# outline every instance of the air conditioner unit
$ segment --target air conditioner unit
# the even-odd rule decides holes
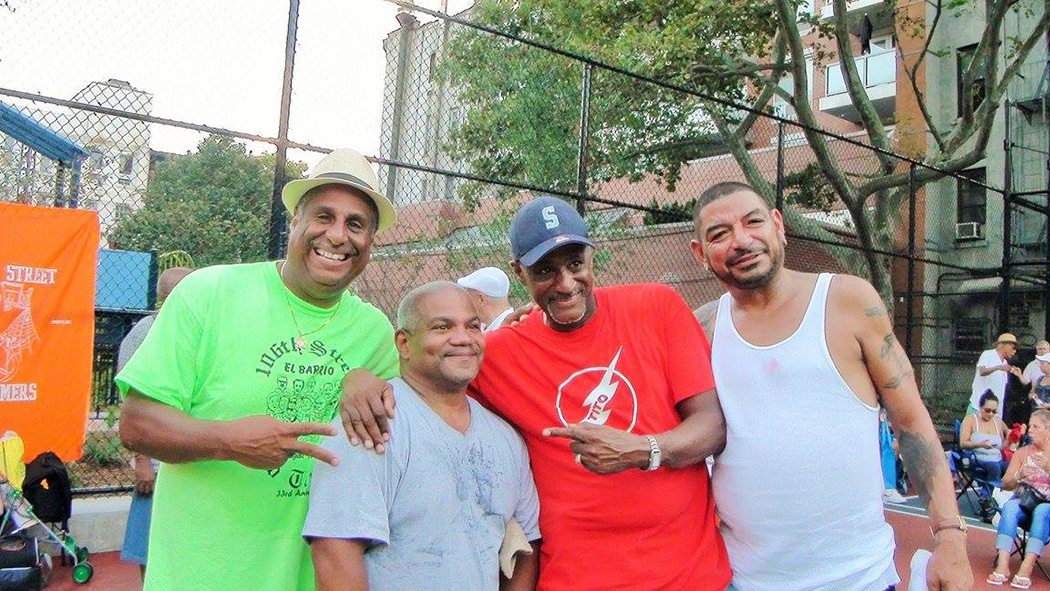
[[[962,222],[956,224],[956,240],[974,240],[983,238],[983,224],[978,222]]]

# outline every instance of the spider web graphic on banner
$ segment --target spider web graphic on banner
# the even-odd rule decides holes
[[[23,357],[23,352],[32,353],[32,347],[41,340],[33,322],[31,311],[31,297],[33,289],[17,283],[7,282],[1,282],[0,287],[3,294],[3,310],[6,312],[12,309],[18,309],[23,310],[15,319],[0,335],[0,383],[11,381]],[[27,392],[23,395],[35,397],[35,388],[33,392]],[[9,394],[17,396],[16,391]]]

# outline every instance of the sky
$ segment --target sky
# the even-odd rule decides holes
[[[89,82],[119,79],[153,95],[152,115],[273,137],[277,136],[289,2],[285,0],[6,0],[11,8],[0,7],[0,87],[69,99]],[[395,18],[399,7],[383,0],[301,0],[289,136],[294,141],[328,147],[353,147],[366,154],[378,154],[385,61],[382,41],[399,26]],[[179,153],[192,150],[203,135],[165,126],[151,125],[151,149]],[[445,0],[453,13],[470,5],[469,0]],[[293,150],[290,157],[315,163],[319,156]],[[443,0],[419,0],[418,5],[441,10]],[[266,149],[265,145],[252,144],[250,150]],[[1,95],[4,102],[18,102]]]

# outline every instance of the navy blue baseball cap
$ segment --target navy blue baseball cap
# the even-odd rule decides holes
[[[594,247],[589,238],[587,224],[572,205],[562,200],[552,197],[541,197],[526,204],[516,213],[511,223],[509,234],[514,259],[528,268],[556,248],[569,244],[582,244]]]

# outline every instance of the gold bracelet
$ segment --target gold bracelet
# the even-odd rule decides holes
[[[941,522],[930,527],[933,538],[941,531],[948,529],[954,529],[967,533],[967,526],[961,515],[956,515],[955,517]]]

